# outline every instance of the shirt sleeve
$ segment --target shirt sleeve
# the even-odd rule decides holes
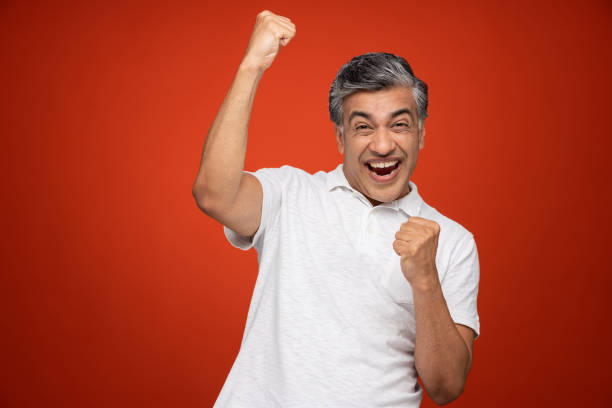
[[[479,286],[479,279],[480,273],[478,253],[476,243],[472,234],[468,233],[459,241],[453,252],[451,263],[446,275],[441,283],[443,292],[451,317],[455,323],[465,325],[473,329],[475,333],[475,339],[480,335],[480,324],[477,309],[477,298]]]
[[[278,212],[282,201],[282,192],[283,180],[285,177],[289,166],[284,166],[281,168],[263,168],[253,172],[243,171],[256,177],[262,186],[263,193],[260,225],[255,234],[251,237],[242,236],[230,228],[223,226],[225,236],[232,246],[245,251],[254,246],[258,247]]]

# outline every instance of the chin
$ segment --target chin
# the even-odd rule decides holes
[[[397,194],[392,194],[388,195],[376,195],[370,196],[370,198],[376,201],[381,202],[390,202],[395,200],[398,196]]]

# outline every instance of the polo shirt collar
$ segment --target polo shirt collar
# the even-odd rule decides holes
[[[409,184],[412,190],[407,194],[399,199],[381,204],[382,206],[386,206],[397,210],[401,210],[410,216],[418,216],[424,201],[419,194],[417,185],[409,179]],[[341,163],[333,170],[327,173],[327,187],[329,191],[337,187],[341,187],[352,192],[352,196],[356,199],[360,199],[359,195],[367,202],[367,198],[360,192],[351,187],[343,172],[343,163]]]

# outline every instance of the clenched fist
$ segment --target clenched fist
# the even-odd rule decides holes
[[[295,36],[296,31],[295,26],[290,19],[275,14],[267,10],[265,10],[258,14],[253,32],[243,59],[243,64],[253,67],[263,72],[272,64],[281,47],[287,45],[291,39]]]
[[[429,289],[439,284],[437,269],[435,264],[440,228],[439,224],[434,221],[414,216],[413,216],[401,225],[399,230],[395,235],[395,240],[393,244],[394,251],[401,257],[400,263],[403,274],[414,289]]]

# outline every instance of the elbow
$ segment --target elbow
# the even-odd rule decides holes
[[[215,206],[214,202],[211,198],[211,195],[206,193],[204,188],[200,186],[194,185],[192,190],[192,194],[195,200],[198,207],[205,213],[210,216],[214,211],[214,206]]]
[[[435,403],[440,406],[446,405],[452,402],[458,398],[463,392],[465,387],[465,381],[461,381],[453,384],[444,384],[440,386],[433,390],[428,390],[428,394]]]
[[[239,187],[235,187],[235,183],[228,182],[226,183],[214,183],[208,182],[201,176],[194,184],[192,188],[192,194],[199,208],[206,214],[218,220],[217,215],[226,213],[228,208],[232,208],[238,193]],[[237,184],[239,185],[240,179]]]
[[[202,187],[194,187],[192,194],[199,209],[208,216],[222,223],[223,225],[223,219],[227,209],[232,207],[227,200],[221,199],[218,194],[215,194]]]

